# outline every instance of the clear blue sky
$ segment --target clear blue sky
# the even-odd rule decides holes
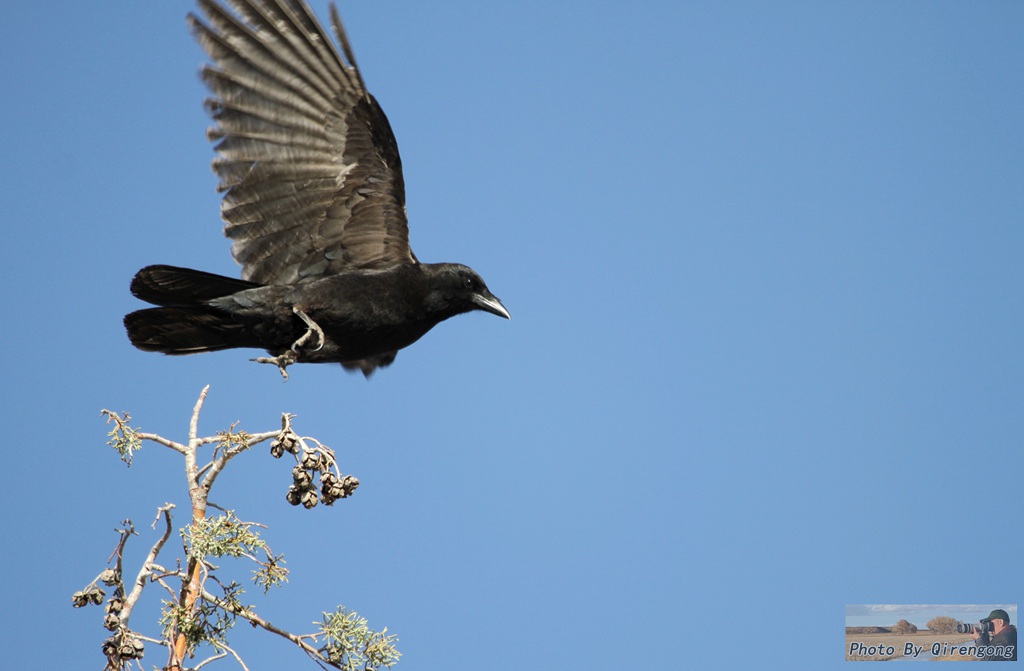
[[[182,440],[198,391],[213,385],[200,429],[210,434],[237,420],[250,432],[273,429],[282,410],[298,414],[298,429],[331,445],[363,484],[353,499],[311,513],[286,506],[287,472],[260,449],[228,472],[211,499],[270,525],[265,536],[293,570],[292,583],[264,606],[274,622],[298,631],[340,602],[400,635],[404,669],[503,670],[742,668],[841,667],[846,604],[1020,603],[1022,429],[1024,419],[1024,4],[1018,2],[705,2],[345,3],[341,9],[366,80],[392,121],[404,159],[413,246],[421,260],[465,262],[479,271],[513,314],[511,323],[480,313],[445,322],[368,382],[333,366],[296,366],[287,385],[250,350],[174,359],[135,351],[124,336],[120,318],[141,305],[128,294],[129,278],[143,264],[166,263],[236,274],[221,228],[198,72],[203,56],[184,26],[190,2],[8,3],[0,55],[4,141],[0,186],[6,241],[1,250],[7,463],[2,476],[8,639],[47,643],[7,646],[9,668],[100,668],[100,616],[70,608],[70,594],[96,576],[115,544],[115,524],[130,516],[143,535],[129,548],[136,563],[154,538],[148,526],[161,503],[186,501],[179,460],[151,445],[127,471],[106,446],[100,408],[130,411],[142,428]],[[239,629],[237,646],[255,670],[312,667],[291,645]],[[146,668],[165,660],[150,646]]]

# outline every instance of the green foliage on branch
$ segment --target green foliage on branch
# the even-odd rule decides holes
[[[389,668],[398,662],[401,655],[393,645],[398,641],[396,636],[387,634],[387,627],[378,633],[368,628],[366,619],[340,606],[334,613],[323,613],[323,621],[315,623],[319,625],[326,642],[325,646],[321,649],[331,664],[345,671],[360,671],[364,669],[372,669]]]
[[[130,427],[131,416],[126,412],[120,414],[107,410],[102,410],[101,414],[107,417],[108,426],[112,421],[114,426],[108,434],[109,438],[107,444],[118,452],[122,460],[130,467],[132,463],[135,451],[141,449],[141,441],[138,430]]]
[[[101,646],[109,671],[125,669],[142,658],[146,641],[167,648],[169,659],[164,668],[181,669],[205,646],[214,649],[208,658],[188,665],[197,668],[230,655],[246,669],[240,654],[230,647],[228,635],[238,619],[291,641],[323,668],[331,667],[348,671],[376,671],[393,666],[400,659],[395,635],[369,629],[366,619],[340,605],[333,613],[325,613],[317,631],[298,635],[282,629],[258,614],[254,605],[243,602],[245,590],[237,580],[221,577],[241,561],[255,564],[248,577],[264,593],[287,582],[289,573],[282,555],[275,555],[260,534],[265,525],[241,520],[234,512],[208,503],[208,495],[219,476],[233,459],[263,441],[272,441],[271,454],[275,459],[291,453],[295,465],[288,470],[288,503],[311,509],[321,500],[328,505],[351,496],[359,485],[357,477],[343,474],[332,450],[314,438],[297,435],[291,425],[294,415],[282,414],[281,429],[255,434],[237,430],[236,424],[214,436],[200,437],[197,433],[199,415],[209,387],[203,390],[191,416],[188,441],[178,442],[131,427],[131,415],[102,410],[110,429],[107,443],[129,467],[143,442],[152,441],[183,456],[192,515],[188,525],[179,530],[186,554],[163,566],[157,561],[173,531],[171,502],[160,507],[154,527],[162,521],[163,532],[149,550],[133,581],[126,584],[123,566],[128,539],[138,535],[130,519],[123,521],[119,541],[108,562],[115,566],[103,569],[91,583],[73,595],[72,604],[77,608],[104,604],[103,627],[110,633]],[[131,615],[146,586],[155,583],[167,593],[158,623],[162,630],[159,638],[145,636],[130,625]],[[114,588],[110,599],[99,584]],[[205,448],[208,460],[204,465],[199,457]],[[210,508],[223,511],[209,516]]]

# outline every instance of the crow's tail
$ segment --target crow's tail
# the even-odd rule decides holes
[[[132,294],[143,301],[163,307],[191,307],[201,305],[210,300],[261,286],[255,283],[196,270],[164,265],[153,265],[141,269],[132,280],[130,288]]]
[[[250,328],[227,313],[210,306],[207,301],[259,286],[254,283],[195,270],[160,265],[142,268],[131,282],[131,293],[144,301],[160,306],[129,313],[123,320],[130,340],[138,349],[176,355],[243,347],[260,347]]]

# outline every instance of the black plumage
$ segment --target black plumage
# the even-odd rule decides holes
[[[188,23],[213,62],[203,68],[201,75],[213,94],[205,103],[216,124],[207,132],[219,156],[212,162],[223,195],[222,214],[234,257],[242,266],[242,280],[172,266],[150,266],[137,272],[130,289],[135,296],[159,307],[135,311],[124,319],[131,343],[142,350],[181,354],[237,348],[262,348],[272,356],[256,360],[278,365],[282,373],[293,362],[334,362],[369,373],[445,319],[474,309],[509,318],[508,312],[473,270],[460,264],[421,264],[410,249],[401,162],[395,138],[384,112],[366,89],[335,6],[331,6],[332,23],[342,57],[304,0],[229,0],[233,13],[213,0],[198,1],[207,22],[189,14]]]

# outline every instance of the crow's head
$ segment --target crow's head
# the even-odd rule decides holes
[[[510,314],[497,297],[492,294],[480,276],[469,267],[459,264],[442,263],[427,265],[426,270],[430,279],[430,288],[427,301],[430,309],[455,314],[476,310],[482,310],[510,320]]]

